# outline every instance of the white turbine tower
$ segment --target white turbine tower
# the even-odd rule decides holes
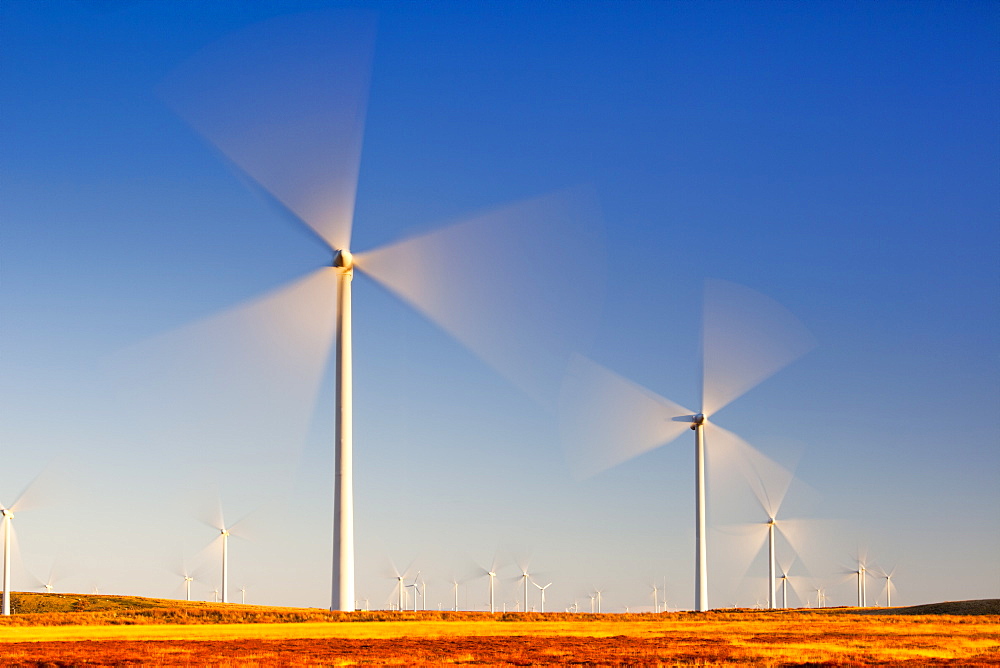
[[[183,578],[184,582],[186,602],[191,600],[191,584],[194,578],[192,576],[184,574]]]
[[[539,585],[536,583],[532,582],[540,592],[540,612],[543,613],[545,612],[545,590],[551,586],[551,582],[543,586]]]
[[[491,614],[495,612],[495,582],[496,574],[495,570],[491,569],[487,573],[489,580],[489,606]]]
[[[10,576],[11,556],[11,523],[14,513],[12,509],[7,508],[0,506],[0,516],[2,516],[3,530],[3,574],[2,615],[10,615],[10,596],[11,580]]]
[[[562,434],[568,457],[578,475],[589,476],[677,439],[688,427],[695,432],[695,610],[708,611],[707,535],[706,526],[706,428],[712,415],[810,349],[814,341],[799,321],[776,302],[745,287],[722,281],[706,282],[702,335],[701,410],[694,412],[629,381],[585,358],[576,357],[564,387],[561,403]],[[735,461],[756,465],[767,459],[746,442],[713,423],[711,450],[720,462]]]
[[[858,607],[867,607],[866,588],[867,570],[863,560],[859,560],[857,573],[858,579]]]
[[[352,386],[352,282],[356,268],[422,313],[535,398],[552,401],[578,333],[588,330],[595,317],[591,295],[600,293],[601,278],[592,261],[595,240],[584,234],[587,217],[597,210],[566,207],[567,197],[539,199],[489,213],[434,232],[360,254],[352,254],[351,238],[374,39],[374,22],[370,16],[337,12],[315,12],[276,18],[238,32],[205,49],[182,65],[159,87],[162,95],[177,113],[296,217],[332,255],[332,270],[310,278],[302,284],[326,283],[325,302],[313,302],[311,312],[320,312],[335,299],[335,468],[331,610],[354,610],[355,599]],[[504,251],[516,239],[531,239],[513,252]],[[539,284],[545,284],[545,300],[534,298]]]

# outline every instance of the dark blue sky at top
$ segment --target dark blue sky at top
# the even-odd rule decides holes
[[[969,541],[969,563],[996,570],[985,558],[998,533],[1000,310],[1000,15],[997,3],[587,2],[502,3],[154,2],[8,2],[0,5],[0,231],[0,399],[14,405],[0,439],[23,441],[38,424],[61,434],[58,420],[45,412],[53,393],[69,393],[86,361],[255,296],[326,262],[326,257],[271,200],[234,171],[157,98],[156,84],[199,48],[242,27],[276,15],[334,6],[374,12],[378,25],[355,217],[354,250],[364,250],[497,205],[581,184],[593,190],[601,207],[606,239],[593,258],[609,268],[600,328],[586,353],[606,366],[683,404],[694,405],[701,284],[710,276],[745,284],[778,300],[803,320],[820,341],[817,350],[726,411],[727,425],[762,447],[769,439],[805,443],[801,474],[825,495],[824,514],[865,518],[869,535],[894,527],[884,541],[902,552],[921,533],[911,505],[933,488],[952,500],[931,517],[942,524],[974,508],[953,534]],[[372,347],[358,350],[359,384],[368,361],[372,386],[358,388],[413,419],[428,399],[406,394],[429,374],[422,356],[442,365],[441,400],[484,420],[490,405],[518,408],[518,399],[468,392],[495,380],[417,319],[358,281],[356,326]],[[584,489],[554,471],[560,459],[540,441],[509,445],[511,457],[540,458],[550,473],[528,478],[539,504],[571,512],[573,528],[591,511]],[[476,470],[483,489],[507,488],[513,469],[484,474],[476,457],[454,466],[433,452],[453,454],[464,435],[442,427],[425,474],[431,487]],[[606,518],[650,469],[678,465],[678,484],[690,484],[687,464],[658,452],[590,484],[605,489]],[[35,434],[36,448],[10,469],[24,480],[66,444]],[[367,524],[389,534],[412,521],[388,512]],[[394,506],[391,495],[368,498],[361,480],[359,509]],[[788,416],[787,435],[769,418],[775,405]],[[940,566],[936,553],[912,567],[919,574]],[[78,436],[97,450],[102,437],[95,430]],[[418,464],[388,443],[386,457]],[[412,511],[434,515],[442,500]],[[884,517],[864,516],[871,507],[884,507]],[[532,240],[511,238],[508,251]],[[992,542],[974,537],[983,525]]]

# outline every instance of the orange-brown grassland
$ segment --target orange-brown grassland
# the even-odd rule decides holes
[[[553,665],[626,665],[657,666],[743,664],[767,666],[810,665],[1000,665],[1000,600],[976,601],[887,610],[839,608],[778,611],[730,610],[699,613],[625,614],[394,612],[331,613],[321,610],[170,601],[132,597],[13,593],[14,615],[0,619],[0,666],[134,665],[289,666],[401,665],[416,666],[459,664],[506,666]]]

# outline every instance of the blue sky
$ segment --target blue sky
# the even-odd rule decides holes
[[[353,250],[365,250],[551,192],[585,192],[604,239],[585,251],[601,284],[587,310],[594,319],[579,353],[681,405],[697,405],[701,298],[705,279],[724,279],[756,289],[789,308],[816,337],[817,348],[725,409],[718,422],[798,473],[786,503],[789,515],[808,518],[823,538],[803,547],[800,562],[836,605],[853,602],[852,588],[837,575],[860,550],[886,569],[897,566],[895,604],[1000,596],[1000,379],[998,252],[1000,237],[1000,16],[992,3],[355,3],[377,20],[354,218]],[[0,501],[7,504],[42,470],[37,507],[16,517],[24,589],[54,568],[57,589],[178,596],[177,562],[209,563],[193,593],[204,599],[216,584],[210,529],[197,521],[218,489],[231,519],[246,515],[247,538],[232,546],[233,588],[246,583],[249,602],[328,605],[332,461],[332,379],[285,387],[280,354],[251,366],[210,366],[254,335],[240,318],[212,318],[321,267],[329,258],[272,199],[231,166],[157,96],[158,85],[199,49],[261,20],[340,5],[324,3],[12,2],[0,6],[0,105],[3,149],[0,262],[0,446]],[[428,606],[449,605],[448,582],[492,560],[526,559],[550,581],[546,604],[560,610],[603,586],[605,610],[650,605],[647,583],[665,578],[672,607],[693,605],[693,455],[688,436],[584,481],[573,478],[562,455],[556,417],[386,290],[361,276],[355,279],[356,457],[358,596],[380,606],[392,599],[388,561],[422,570],[430,589]],[[729,523],[758,521],[730,487],[715,489],[712,605],[753,604],[762,598],[763,561],[741,562]],[[218,412],[199,401],[237,387],[275,409],[275,422],[222,400]],[[486,580],[463,583],[464,606],[485,605]],[[536,274],[543,287],[566,265],[555,258]],[[532,238],[510,238],[503,252],[531,250]],[[318,373],[324,361],[316,354],[299,371]]]

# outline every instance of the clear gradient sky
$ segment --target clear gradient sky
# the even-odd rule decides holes
[[[603,287],[593,291],[593,325],[579,353],[681,405],[697,406],[701,298],[705,279],[725,279],[765,293],[798,316],[818,341],[815,349],[726,408],[718,420],[798,475],[781,512],[805,520],[794,574],[801,602],[822,585],[830,604],[852,604],[855,590],[842,573],[861,552],[877,567],[895,569],[894,605],[1000,596],[1000,7],[996,3],[574,2],[570,3],[358,2],[377,22],[355,212],[353,249],[364,250],[519,201],[567,189],[592,193],[604,240],[585,250]],[[329,262],[322,248],[164,104],[157,86],[198,49],[261,20],[341,4],[322,2],[211,3],[7,0],[0,7],[0,503],[9,504],[43,470],[31,500],[15,519],[20,553],[14,589],[28,589],[55,575],[55,590],[181,597],[179,570],[196,569],[195,598],[210,599],[218,582],[213,531],[201,522],[220,493],[228,521],[247,516],[231,546],[231,592],[246,584],[247,602],[328,607],[331,550],[332,386],[328,367],[317,395],[305,376],[322,371],[323,357],[304,344],[283,358],[280,341],[255,340],[256,317],[280,318],[273,301],[253,301]],[[362,276],[354,283],[357,597],[378,608],[394,600],[390,562],[421,571],[429,586],[428,607],[451,606],[450,579],[461,579],[462,607],[484,608],[486,579],[466,579],[497,557],[509,609],[518,598],[513,561],[530,557],[551,609],[589,608],[588,593],[602,587],[605,612],[652,605],[649,584],[664,582],[671,608],[693,605],[693,449],[689,436],[583,481],[573,477],[561,450],[556,417],[411,308]],[[736,486],[716,484],[710,515],[710,604],[751,606],[765,598],[763,555],[747,556],[741,523],[764,521]],[[256,365],[217,363],[251,338]],[[510,238],[498,253],[530,247],[531,239]],[[883,585],[872,580],[868,599],[884,602]],[[540,292],[552,274],[556,266],[537,268]]]

